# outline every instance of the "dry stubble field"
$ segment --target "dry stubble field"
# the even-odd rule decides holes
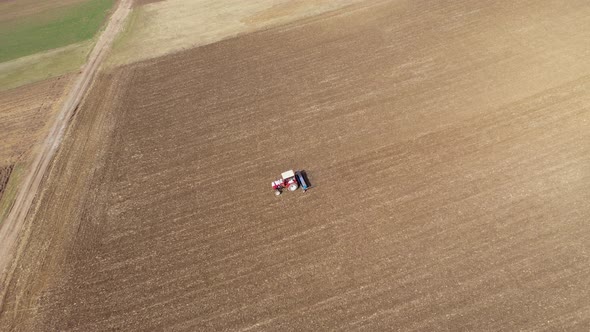
[[[458,1],[394,1],[368,2],[325,15],[114,70],[99,78],[64,142],[20,242],[12,278],[7,279],[0,315],[0,327],[36,330],[180,329],[291,330],[299,329],[504,330],[586,330],[590,325],[590,224],[590,130],[590,43],[590,5],[586,0],[502,2]],[[316,188],[275,198],[268,184],[287,168],[306,168]]]

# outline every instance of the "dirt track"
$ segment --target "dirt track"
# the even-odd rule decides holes
[[[395,1],[371,2],[333,14],[221,42],[119,70],[99,78],[56,158],[24,241],[19,242],[20,253],[0,316],[0,327],[24,326],[34,330],[182,329],[289,330],[361,329],[442,330],[586,330],[590,325],[590,205],[590,63],[585,59],[590,50],[590,3],[580,0],[483,4],[479,1]],[[274,198],[268,183],[287,168],[307,168],[315,189]]]
[[[60,144],[70,120],[86,93],[92,82],[104,56],[118,32],[121,28],[125,18],[130,11],[131,0],[121,0],[117,9],[110,18],[107,26],[99,38],[93,50],[88,57],[88,61],[69,93],[67,98],[53,126],[31,165],[27,176],[23,179],[21,187],[13,204],[12,210],[0,227],[0,274],[5,275],[12,275],[11,271],[6,271],[7,265],[14,256],[11,253],[16,240],[20,233],[34,198],[37,194],[42,180]],[[0,291],[0,302],[6,291],[3,287]]]

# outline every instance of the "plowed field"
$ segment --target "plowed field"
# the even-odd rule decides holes
[[[99,78],[64,141],[21,239],[11,276],[5,280],[0,318],[0,327],[39,330],[320,330],[586,330],[590,325],[590,84],[590,4],[586,1],[401,1],[366,2],[343,10],[118,69]],[[307,169],[314,189],[274,197],[269,182],[289,168]]]

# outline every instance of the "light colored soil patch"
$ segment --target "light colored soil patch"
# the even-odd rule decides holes
[[[274,25],[288,22],[339,8],[359,2],[358,0],[347,1],[341,0],[335,1],[279,0],[242,1],[232,0],[169,0],[161,2],[147,4],[138,8],[126,28],[126,32],[116,44],[109,64],[118,65],[155,57],[196,46],[208,44],[241,34],[254,31]]]
[[[39,81],[79,70],[83,64],[91,48],[93,41],[88,41],[49,51],[32,55],[6,62],[0,63],[0,91],[10,89],[30,83]]]
[[[70,82],[70,76],[63,76],[0,92],[0,165],[13,164],[20,160],[26,160],[33,146],[45,136],[52,119],[59,107],[62,97]]]

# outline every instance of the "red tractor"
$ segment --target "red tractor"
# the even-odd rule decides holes
[[[272,182],[272,187],[274,191],[277,196],[281,194],[282,190],[285,188],[292,192],[297,190],[301,186],[304,191],[308,190],[308,185],[305,179],[303,171],[298,171],[294,172],[292,169],[281,174],[281,179]]]

